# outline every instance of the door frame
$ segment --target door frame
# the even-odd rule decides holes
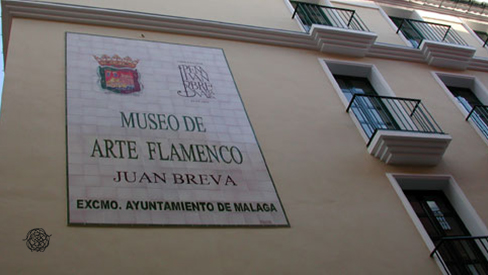
[[[410,174],[394,173],[387,173],[386,175],[404,207],[408,215],[416,227],[428,249],[426,257],[435,249],[435,245],[430,238],[409,202],[403,191],[404,190],[442,190],[456,211],[466,227],[473,236],[484,236],[488,235],[488,229],[455,180],[451,175]],[[442,271],[443,269],[441,261],[436,256],[434,259]]]

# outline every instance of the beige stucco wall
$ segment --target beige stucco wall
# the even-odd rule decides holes
[[[159,1],[155,0],[145,1],[124,1],[112,0],[96,1],[74,0],[55,0],[50,2],[112,9],[175,16],[224,22],[288,30],[299,31],[300,29],[296,22],[291,19],[292,14],[284,3],[284,0],[269,0],[265,1],[255,0],[242,1],[238,0],[219,1],[217,0],[208,1],[190,0],[171,0]]]
[[[302,31],[297,20],[291,20],[292,13],[290,9],[288,0],[273,0],[261,1],[257,0],[243,1],[236,0],[226,1],[182,1],[176,0],[154,1],[122,1],[112,0],[96,1],[74,0],[55,0],[49,2],[56,3],[96,7],[118,10],[122,10],[183,17],[254,26],[292,31]],[[396,32],[396,27],[380,11],[380,7],[372,2],[362,0],[354,1],[305,0],[301,1],[324,5],[331,5],[335,7],[355,10],[370,30],[378,35],[377,42],[407,46],[411,46],[408,42],[403,40]],[[471,33],[467,31],[461,23],[448,23],[456,29],[467,43],[477,49],[476,55],[482,57],[488,57],[488,52]],[[441,20],[428,20],[441,23],[447,23]]]
[[[59,273],[74,274],[98,273],[111,274],[373,274],[440,274],[440,270],[429,256],[429,252],[386,177],[384,173],[452,174],[484,222],[488,222],[487,179],[488,148],[430,74],[431,68],[422,64],[384,60],[364,59],[357,60],[296,49],[150,32],[20,19],[15,19],[12,25],[0,122],[0,211],[2,244],[0,248],[0,266],[5,274]],[[142,34],[148,40],[223,48],[275,184],[291,224],[291,228],[132,228],[67,226],[65,107],[65,35],[67,31],[140,39]],[[368,154],[365,143],[321,67],[318,57],[332,59],[345,59],[375,64],[397,96],[420,98],[444,130],[453,136],[453,140],[442,162],[437,167],[421,168],[388,166]],[[51,244],[44,253],[29,252],[22,240],[31,228],[44,228],[51,236]],[[475,75],[488,87],[488,79],[485,73],[465,72]]]

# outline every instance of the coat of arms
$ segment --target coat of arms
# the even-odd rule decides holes
[[[106,55],[99,56],[101,57],[95,56],[94,57],[100,65],[98,71],[100,78],[100,83],[102,88],[120,94],[128,94],[140,92],[142,86],[139,81],[140,76],[136,68],[139,61],[138,59],[134,60],[129,57],[122,58],[117,55],[110,56]]]

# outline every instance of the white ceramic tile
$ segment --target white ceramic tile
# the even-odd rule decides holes
[[[287,221],[281,207],[275,212],[235,212],[235,202],[255,207],[256,203],[280,205],[279,200],[257,144],[223,53],[220,49],[141,41],[69,33],[67,41],[67,85],[68,157],[70,221],[76,223],[182,225],[286,225]],[[103,89],[98,71],[100,64],[93,58],[104,54],[111,57],[116,54],[123,58],[127,56],[140,60],[136,67],[142,88],[140,92],[125,94]],[[218,204],[230,203],[232,211],[191,211],[184,209],[171,211],[139,210],[125,209],[128,202],[136,201],[142,205],[153,202],[185,203],[206,202],[216,208]],[[96,200],[115,201],[122,209],[104,209],[78,208],[77,200]],[[166,118],[173,117],[173,127],[179,123],[179,128],[174,130],[148,129],[158,123],[155,119],[157,114],[164,114]],[[184,116],[189,117],[201,117],[205,132],[186,131]],[[140,116],[141,125],[150,125],[144,129],[139,129],[136,117],[126,118],[135,127],[123,126],[121,112],[145,114],[147,120]],[[239,149],[243,157],[243,163],[224,163],[232,159],[228,149],[234,146]],[[211,151],[215,145],[218,161],[208,162],[209,157],[206,145]],[[154,176],[165,174],[165,183]],[[138,159],[128,159],[130,151]],[[187,152],[187,156],[181,151],[180,143]],[[149,143],[153,145],[150,159]],[[233,180],[226,184],[227,175]],[[199,159],[203,161],[191,161],[187,158]],[[122,174],[120,182],[115,181]]]

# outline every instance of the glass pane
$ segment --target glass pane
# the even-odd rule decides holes
[[[350,102],[355,94],[367,95],[369,96],[356,96],[351,109],[362,126],[364,131],[368,137],[371,137],[375,130],[380,129],[399,129],[389,111],[370,83],[368,79],[363,77],[356,77],[340,75],[334,75],[334,76],[344,95]]]
[[[435,201],[426,201],[427,204],[431,210],[437,220],[441,226],[443,230],[449,231],[451,228],[449,224],[446,220],[444,216],[444,215]]]
[[[472,108],[476,105],[482,105],[482,103],[476,96],[469,88],[463,88],[459,87],[447,86],[449,90],[467,110],[467,111],[471,111]]]

